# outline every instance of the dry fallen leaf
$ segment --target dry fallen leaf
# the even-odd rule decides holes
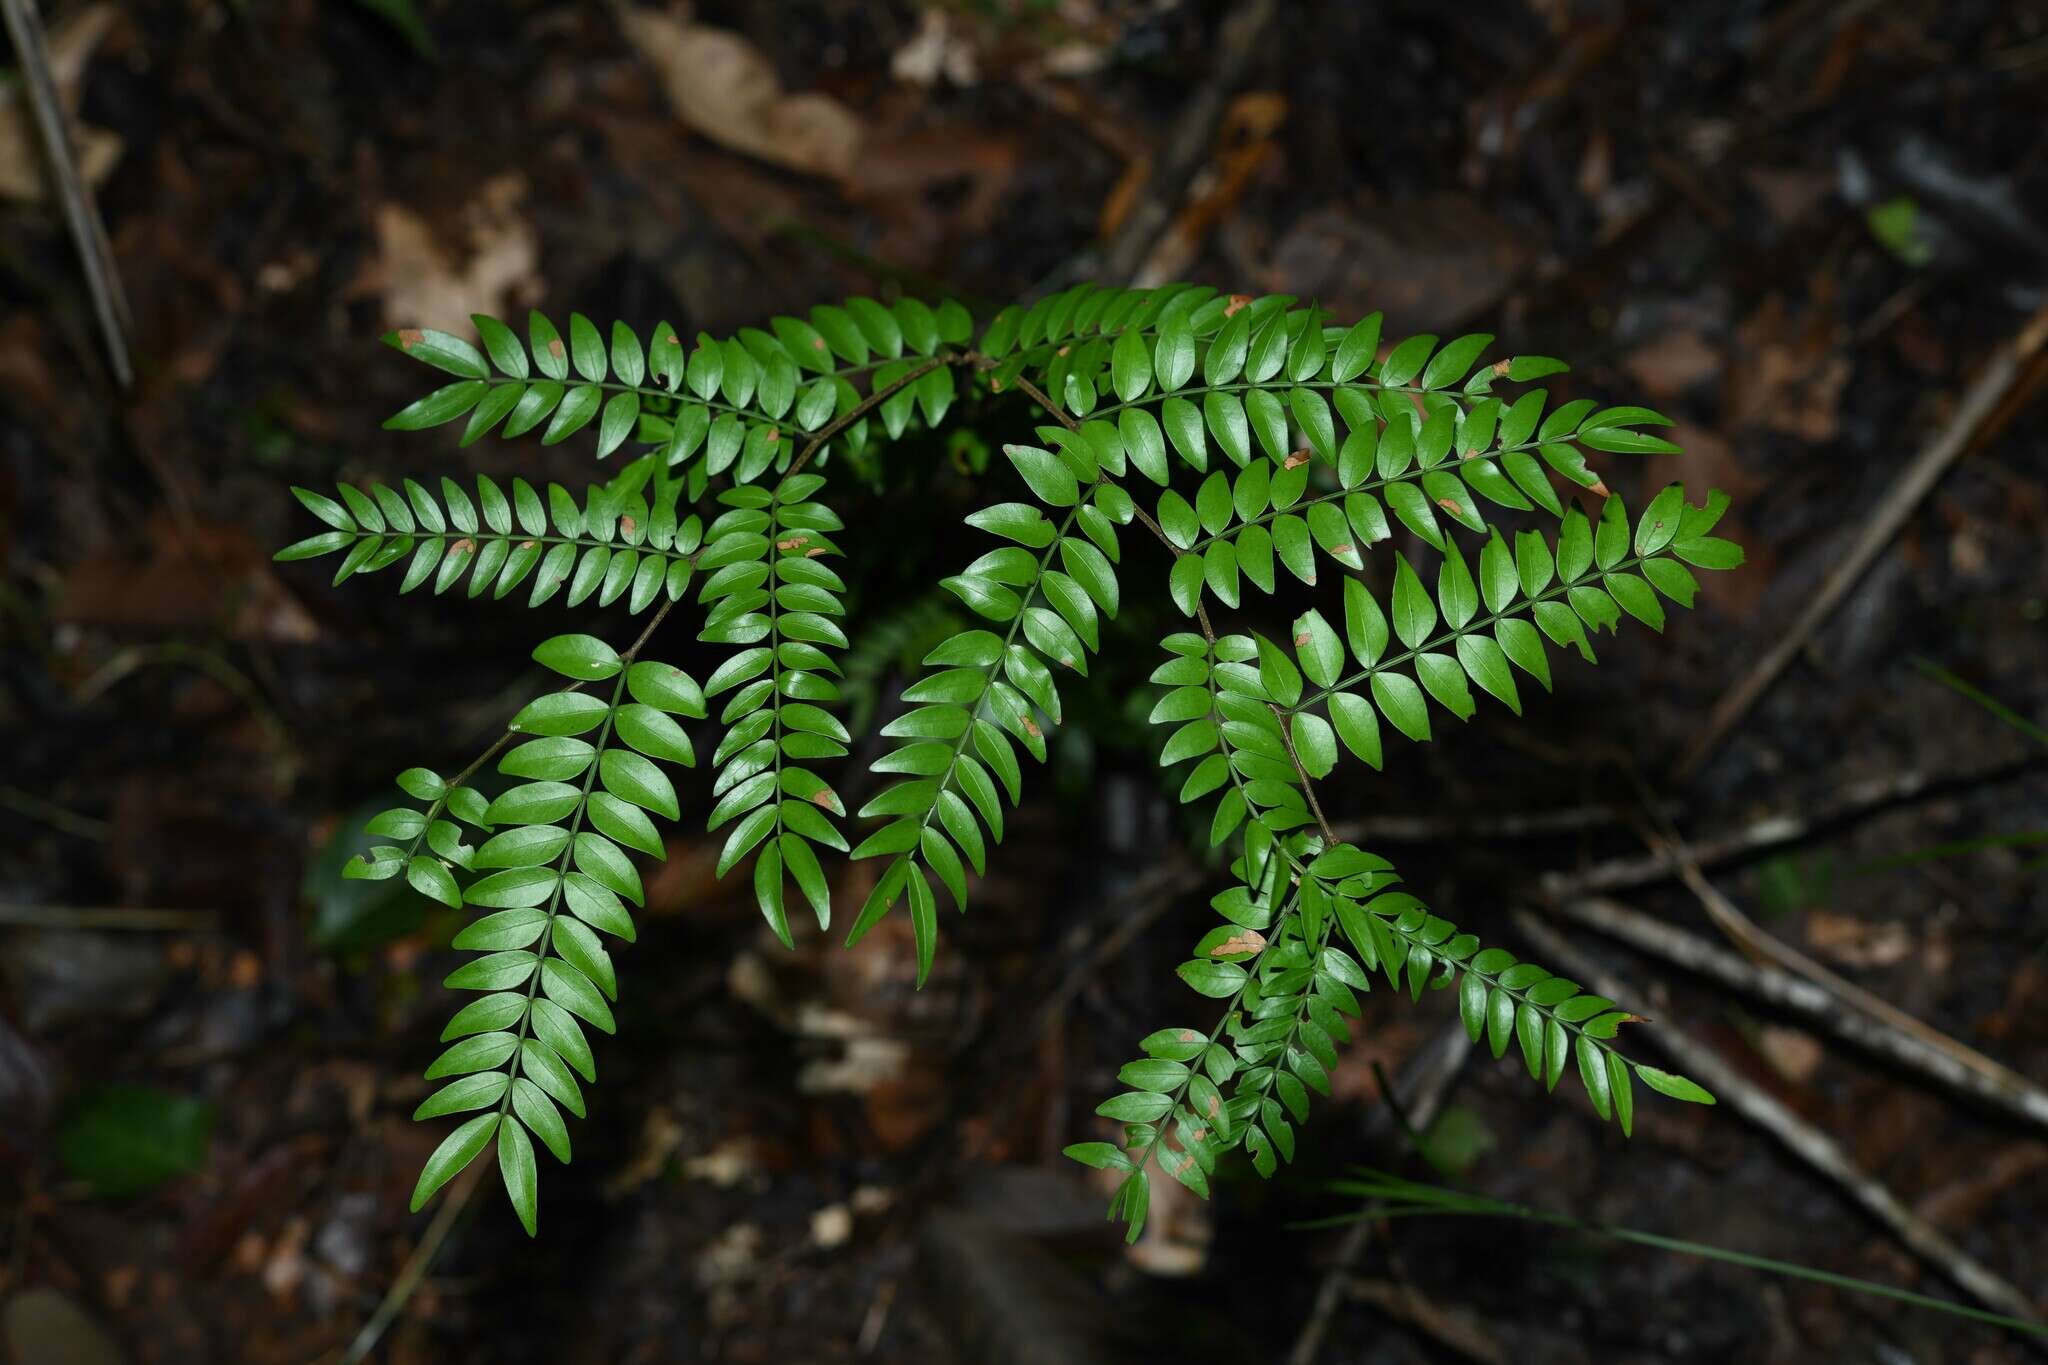
[[[462,231],[467,253],[461,257],[427,219],[402,204],[388,201],[377,208],[374,220],[380,255],[362,286],[383,296],[386,319],[395,325],[457,325],[476,312],[504,316],[537,293],[539,246],[537,231],[517,210],[527,191],[525,179],[515,171],[486,180],[474,196]]]
[[[1862,969],[1893,966],[1906,959],[1915,949],[1908,927],[1897,921],[1873,922],[1816,908],[1808,915],[1805,936],[1816,952],[1842,965]]]
[[[737,34],[639,8],[630,8],[623,15],[626,34],[659,73],[671,103],[694,130],[727,147],[797,171],[843,178],[854,169],[864,132],[860,119],[838,101],[819,93],[786,94],[769,60]]]
[[[92,55],[116,16],[111,4],[91,4],[61,17],[48,35],[50,74],[62,106],[70,117],[73,147],[80,174],[90,186],[100,184],[118,161],[123,148],[122,140],[111,131],[82,125],[76,121],[81,78]],[[36,204],[47,199],[47,175],[38,131],[26,92],[18,79],[0,86],[0,198]]]
[[[891,74],[896,80],[927,87],[935,85],[942,78],[953,85],[965,88],[978,84],[977,52],[969,35],[955,27],[956,20],[943,9],[935,6],[923,9],[917,32],[891,57]]]

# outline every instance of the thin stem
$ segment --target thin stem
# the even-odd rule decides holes
[[[973,353],[960,353],[933,357],[883,388],[872,392],[843,414],[827,424],[811,437],[778,483],[778,488],[802,470],[812,457],[828,440],[900,391],[919,380],[931,371],[946,365],[966,363]]]
[[[1271,709],[1278,723],[1283,746],[1305,793],[1310,810],[1327,845],[1333,847],[1339,842],[1332,829],[1321,806],[1314,783],[1307,772],[1299,756],[1292,738],[1287,718],[1277,704],[1272,704]]]

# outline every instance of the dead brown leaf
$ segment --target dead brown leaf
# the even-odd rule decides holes
[[[1390,206],[1368,195],[1303,214],[1276,244],[1265,283],[1274,290],[1320,299],[1334,315],[1352,316],[1383,308],[1391,331],[1444,330],[1457,325],[1496,302],[1527,265],[1536,244],[1465,195],[1437,194]]]
[[[382,295],[386,319],[394,325],[430,324],[461,329],[473,313],[503,315],[532,300],[538,293],[539,242],[536,230],[518,210],[528,190],[523,175],[511,171],[484,182],[472,196],[457,240],[449,241],[423,216],[397,201],[379,204],[373,217],[380,253],[355,289]]]
[[[854,170],[865,132],[859,118],[838,101],[820,93],[785,93],[769,60],[737,34],[633,6],[622,11],[625,33],[658,72],[670,102],[695,131],[729,148],[803,173],[845,178]]]
[[[116,16],[112,5],[101,3],[84,6],[61,16],[46,36],[51,77],[72,128],[72,141],[79,172],[89,186],[101,183],[119,160],[124,147],[120,137],[109,131],[76,122],[82,74]],[[26,93],[17,79],[0,86],[0,198],[38,204],[48,197],[48,178],[38,131]]]
[[[1805,318],[1792,317],[1782,296],[1773,295],[1750,314],[1739,327],[1736,357],[1728,375],[1727,402],[1730,426],[1760,426],[1816,443],[1831,441],[1837,433],[1839,398],[1852,369],[1841,343],[1839,322],[1812,309]]]
[[[1807,917],[1805,929],[1808,942],[1819,954],[1843,965],[1856,968],[1887,967],[1904,960],[1913,950],[1913,940],[1905,925],[1897,921],[1875,923],[1821,909],[1815,909]]]
[[[1231,936],[1211,950],[1211,956],[1219,958],[1256,955],[1267,946],[1267,939],[1256,930],[1245,929]]]

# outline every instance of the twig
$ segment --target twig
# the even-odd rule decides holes
[[[1704,876],[1683,841],[1672,834],[1663,837],[1646,830],[1654,848],[1671,859],[1680,876],[1718,928],[1756,960],[1768,962],[1807,981],[1898,1034],[1917,1040],[1925,1048],[1945,1055],[1956,1065],[1976,1075],[1988,1088],[2015,1095],[2034,1089],[2030,1083],[2003,1065],[1899,1009],[1883,999],[1844,978],[1758,926]]]
[[[1908,465],[1877,507],[1865,517],[1858,535],[1782,638],[1718,701],[1707,724],[1679,762],[1674,775],[1682,781],[1696,771],[1800,651],[1962,452],[2012,388],[2036,352],[2048,341],[2048,304],[2044,304],[1983,368],[1945,424]]]
[[[31,0],[0,0],[0,8],[14,49],[56,193],[87,284],[91,301],[118,387],[126,390],[134,381],[126,338],[133,321],[95,200],[77,162],[68,125],[50,69],[50,60],[39,16]]]
[[[1379,1142],[1404,1123],[1413,1132],[1423,1131],[1433,1122],[1469,1057],[1470,1044],[1462,1024],[1455,1022],[1413,1055],[1403,1071],[1403,1088],[1413,1098],[1399,1105],[1390,1093],[1387,1104],[1374,1111],[1367,1130],[1367,1142]],[[1289,1355],[1287,1365],[1314,1365],[1344,1290],[1369,1241],[1372,1224],[1363,1220],[1349,1225],[1319,1286],[1313,1308]]]
[[[1810,1168],[1831,1181],[1919,1257],[1976,1300],[2000,1314],[2038,1322],[2033,1307],[2019,1291],[1905,1206],[1885,1185],[1858,1167],[1839,1144],[1750,1081],[1713,1049],[1675,1030],[1661,1029],[1643,1035],[1738,1114],[1771,1135]],[[1530,911],[1518,910],[1513,917],[1518,930],[1541,950],[1549,962],[1595,992],[1627,1005],[1643,997],[1590,959]]]
[[[833,419],[811,437],[778,483],[778,488],[803,470],[813,456],[831,438],[897,393],[942,366],[971,361],[970,354],[935,356],[916,366],[893,382],[871,392],[841,415]]]
[[[1874,815],[1905,802],[1996,783],[2039,770],[2040,762],[2031,759],[1974,772],[1953,774],[1907,772],[1850,784],[1833,799],[1810,810],[1778,813],[1691,842],[1691,855],[1701,867],[1712,867],[1808,839],[1844,823]],[[1610,892],[1663,881],[1676,874],[1670,861],[1654,853],[1614,859],[1576,872],[1550,872],[1541,879],[1544,893],[1555,901],[1597,892]]]
[[[1159,164],[1102,254],[1101,277],[1120,282],[1133,278],[1173,219],[1174,209],[1204,159],[1231,92],[1244,78],[1264,33],[1280,10],[1277,0],[1250,0],[1228,11],[1216,39],[1217,57],[1213,72],[1181,109]]]
[[[1620,941],[1637,950],[1802,1019],[1827,1034],[2039,1128],[2048,1129],[2048,1094],[2023,1078],[2001,1068],[2008,1083],[1963,1064],[1950,1049],[1932,1045],[1915,1034],[1902,1032],[1851,1008],[1821,986],[1775,966],[1750,962],[1700,937],[1611,899],[1595,897],[1563,900],[1545,907],[1556,915]]]
[[[1379,814],[1336,823],[1335,830],[1345,841],[1364,844],[1509,841],[1543,839],[1624,825],[1630,812],[1617,805],[1582,805],[1543,810],[1494,812],[1480,811],[1442,816]]]
[[[474,1162],[456,1178],[456,1187],[449,1191],[420,1241],[378,1307],[341,1356],[337,1365],[360,1365],[403,1312],[477,1189],[482,1173],[495,1162]]]

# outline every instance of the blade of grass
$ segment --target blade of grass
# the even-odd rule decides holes
[[[1502,1217],[1538,1223],[1808,1281],[1985,1323],[2028,1336],[2048,1338],[2048,1325],[1982,1310],[1900,1288],[1803,1265],[1693,1241],[1579,1219],[1569,1215],[1416,1182],[1378,1171],[1362,1171],[1359,1178],[1329,1182],[1330,1191],[1376,1201],[1350,1217],[1319,1219],[1312,1226],[1326,1227],[1342,1222],[1399,1217],[1434,1216]]]
[[[1915,669],[1925,676],[1951,689],[2036,742],[2048,747],[2048,730],[2020,715],[2014,710],[1943,667],[1923,657],[1914,656],[1910,661]]]

